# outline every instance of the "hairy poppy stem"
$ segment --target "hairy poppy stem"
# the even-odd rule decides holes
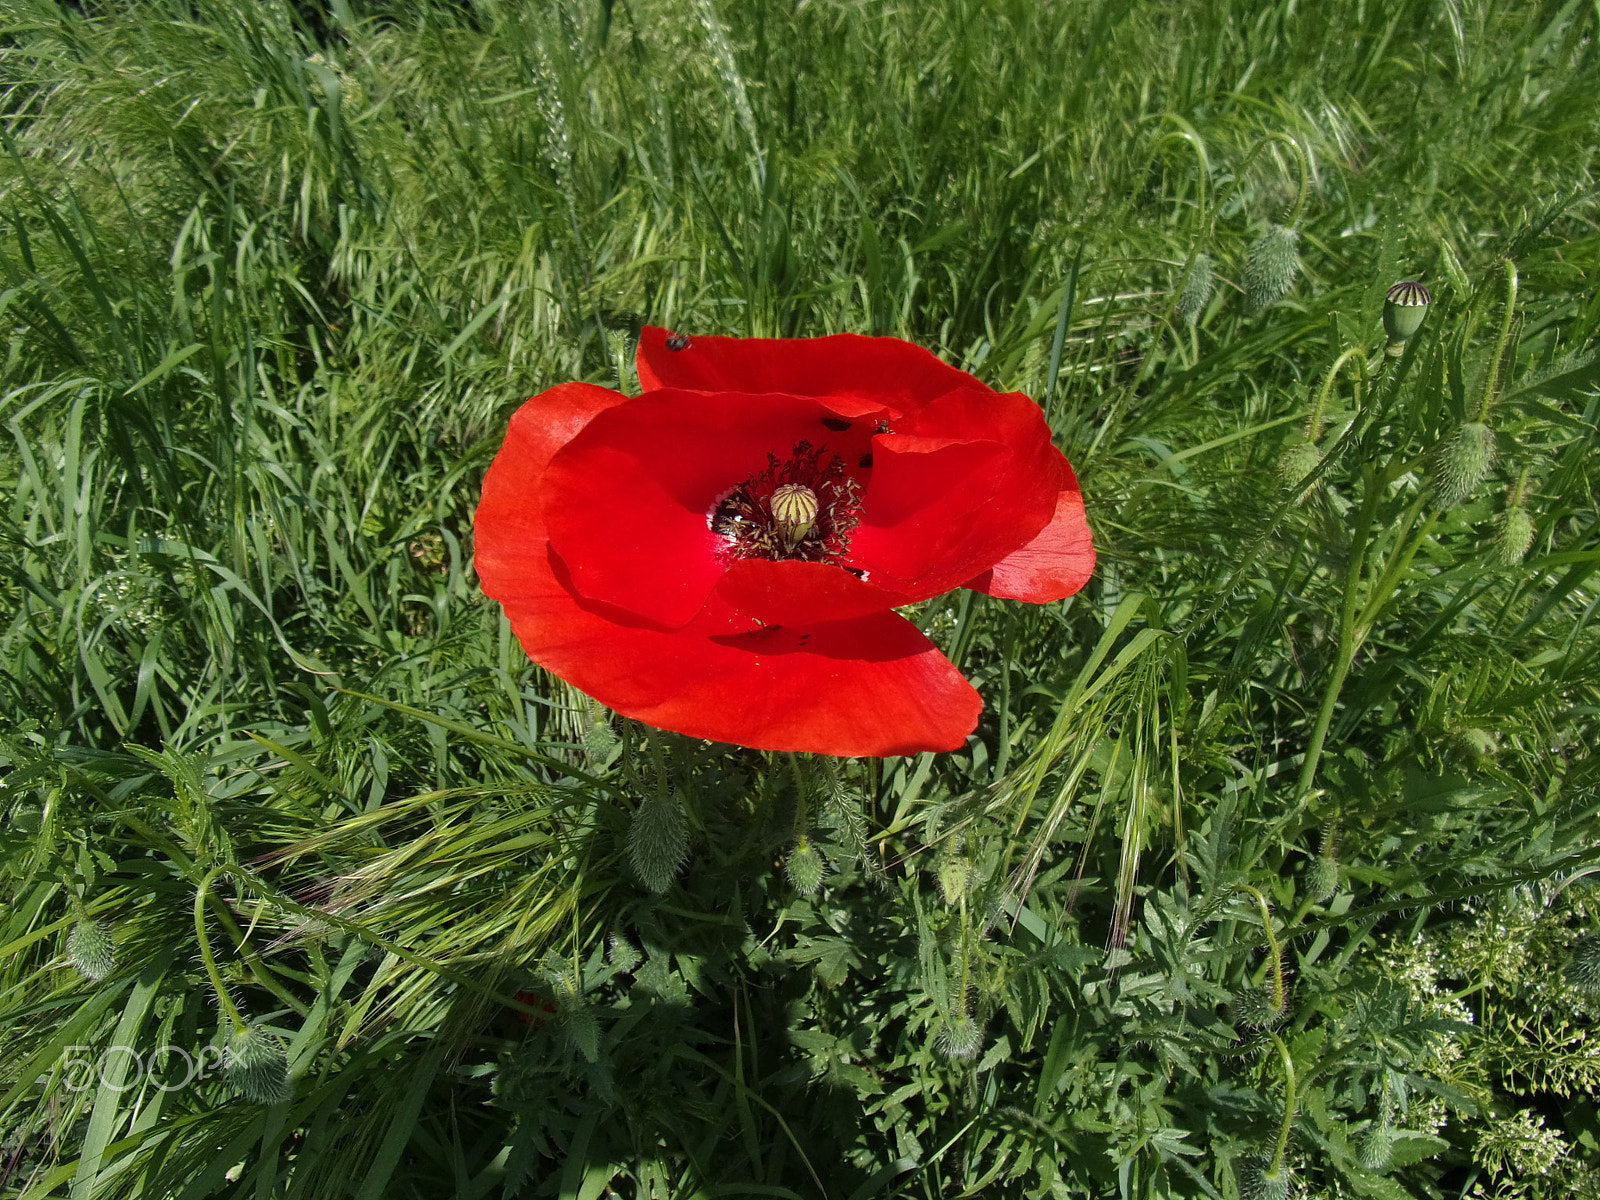
[[[1270,955],[1274,979],[1273,1003],[1275,1008],[1280,1012],[1284,1009],[1286,1001],[1286,993],[1281,950],[1272,927],[1270,908],[1264,894],[1250,884],[1239,884],[1239,890],[1247,892],[1255,899],[1261,917]]]
[[[1505,279],[1504,310],[1494,352],[1487,369],[1481,394],[1472,419],[1473,423],[1484,423],[1498,386],[1501,363],[1511,336],[1515,313],[1519,279],[1515,262],[1507,258],[1504,265]]]
[[[216,963],[205,921],[205,907],[211,883],[218,875],[227,872],[227,867],[218,866],[211,869],[202,879],[197,888],[194,905],[194,923],[202,961],[220,1006],[235,1032],[243,1032],[247,1024],[224,984]]]
[[[1277,1049],[1283,1065],[1285,1080],[1285,1111],[1273,1158],[1268,1169],[1268,1174],[1275,1175],[1281,1169],[1293,1123],[1297,1103],[1295,1071],[1291,1055],[1281,1038],[1273,1031],[1268,1034]]]

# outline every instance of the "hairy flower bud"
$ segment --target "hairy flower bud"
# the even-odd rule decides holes
[[[1295,488],[1321,463],[1322,454],[1315,444],[1308,440],[1299,440],[1287,447],[1278,460],[1277,469],[1283,485],[1288,488]],[[1309,494],[1312,488],[1308,487],[1302,495]]]
[[[967,891],[971,880],[972,869],[971,862],[964,853],[948,853],[940,857],[937,869],[937,880],[941,894],[946,902],[953,905],[958,904]]]
[[[1325,903],[1339,890],[1340,874],[1338,862],[1326,855],[1317,857],[1308,867],[1305,878],[1306,892],[1309,898],[1318,903]]]
[[[229,1084],[249,1102],[264,1105],[281,1103],[289,1098],[292,1091],[288,1076],[288,1061],[286,1048],[277,1034],[258,1025],[251,1025],[232,1033],[224,1049],[224,1074]]]
[[[1431,293],[1421,284],[1414,281],[1401,281],[1388,290],[1382,316],[1385,329],[1389,340],[1385,351],[1392,356],[1403,352],[1404,343],[1420,329],[1431,301]]]
[[[670,886],[686,860],[688,845],[688,831],[679,805],[673,800],[650,799],[642,802],[633,817],[628,834],[628,852],[631,865],[642,883],[652,892],[664,892]]]
[[[983,1043],[982,1030],[970,1016],[963,1015],[955,1018],[946,1018],[940,1031],[938,1042],[941,1053],[951,1061],[966,1061],[976,1056]]]
[[[1396,1140],[1395,1131],[1386,1121],[1373,1124],[1363,1135],[1357,1144],[1357,1160],[1364,1169],[1377,1171],[1388,1166]]]
[[[1294,230],[1273,224],[1248,248],[1243,279],[1247,311],[1254,316],[1283,297],[1292,286],[1299,273],[1300,263],[1296,247],[1298,233]]]
[[[1272,986],[1257,986],[1244,988],[1234,993],[1230,1003],[1230,1016],[1234,1025],[1246,1029],[1265,1029],[1273,1027],[1282,1022],[1287,1012],[1287,995],[1283,1004],[1276,1004]]]
[[[607,721],[601,720],[592,724],[584,734],[583,743],[585,756],[591,764],[603,764],[609,757],[611,753],[620,743],[620,738]]]
[[[1504,567],[1514,567],[1521,564],[1531,546],[1535,531],[1533,517],[1519,504],[1511,504],[1499,515],[1493,549],[1495,559]]]
[[[797,893],[806,896],[816,895],[826,870],[826,863],[807,835],[801,835],[786,861],[786,875]]]
[[[66,953],[73,966],[80,974],[93,981],[99,981],[109,974],[115,964],[115,954],[111,927],[107,923],[86,918],[79,921],[68,934],[66,941]]]
[[[609,935],[607,957],[612,966],[623,973],[631,973],[641,960],[641,956],[631,942],[624,934],[614,932]]]
[[[1564,972],[1567,983],[1579,991],[1594,996],[1600,996],[1600,933],[1589,933],[1575,943]]]
[[[1466,422],[1440,447],[1435,485],[1439,502],[1444,508],[1452,508],[1470,498],[1488,474],[1495,458],[1495,439],[1493,429],[1480,422]]]
[[[1202,314],[1214,291],[1215,281],[1212,258],[1202,252],[1196,256],[1175,302],[1175,314],[1186,323],[1194,325]]]
[[[1240,1200],[1287,1200],[1293,1175],[1292,1169],[1281,1163],[1274,1170],[1270,1158],[1264,1155],[1252,1155],[1239,1162],[1236,1172]]]

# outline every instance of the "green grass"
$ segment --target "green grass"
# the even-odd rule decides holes
[[[1600,1179],[1593,992],[1563,964],[1600,917],[1596,476],[1600,243],[1591,177],[1600,108],[1596,13],[1579,5],[1349,0],[1304,4],[759,2],[105,4],[4,3],[0,234],[4,514],[0,519],[0,881],[0,1190],[30,1197],[635,1196],[1250,1196],[1286,1165],[1309,1194],[1381,1198],[1592,1195]],[[985,695],[985,718],[965,751],[885,761],[803,762],[648,733],[530,665],[470,570],[476,488],[518,402],[569,378],[634,389],[630,337],[646,322],[694,332],[802,336],[845,330],[909,337],[995,385],[1038,397],[1082,479],[1101,564],[1084,594],[1040,608],[957,591],[916,616]],[[215,1055],[233,1008],[282,1037],[293,1097],[264,1105],[217,1073],[169,1090],[111,1046]],[[682,797],[689,862],[659,895],[629,865],[633,813],[667,791]],[[1301,271],[1259,314],[1249,247],[1278,223],[1295,226]],[[1401,278],[1424,278],[1435,301],[1403,357],[1383,356],[1382,296]],[[1489,474],[1450,505],[1444,449],[1478,419],[1497,439]],[[109,922],[117,963],[97,981],[72,966],[81,920]],[[783,865],[803,834],[832,864],[815,897],[797,894]],[[1495,542],[1515,498],[1534,529],[1521,562]],[[1309,435],[1317,473],[1288,485],[1279,457]],[[1205,304],[1178,301],[1208,263],[1217,285]]]

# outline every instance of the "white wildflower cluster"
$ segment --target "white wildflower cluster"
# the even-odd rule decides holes
[[[1491,1122],[1482,1133],[1474,1150],[1474,1159],[1493,1179],[1506,1174],[1518,1179],[1533,1175],[1547,1175],[1570,1149],[1559,1132],[1545,1128],[1543,1117],[1535,1115],[1531,1109],[1523,1109],[1517,1113]]]
[[[1439,982],[1441,954],[1439,947],[1420,934],[1409,943],[1393,942],[1380,953],[1379,957],[1391,977],[1407,984],[1426,1016],[1470,1024],[1474,1023],[1474,1014],[1464,1000],[1454,994],[1454,988]],[[1461,1058],[1461,1046],[1451,1038],[1437,1042],[1433,1058],[1442,1065]]]

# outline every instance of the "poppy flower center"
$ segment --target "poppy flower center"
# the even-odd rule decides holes
[[[734,558],[789,559],[842,564],[860,516],[860,483],[847,473],[844,459],[806,441],[799,441],[786,460],[769,451],[767,466],[731,489],[717,500],[709,515],[711,529],[726,540],[726,553]]]

